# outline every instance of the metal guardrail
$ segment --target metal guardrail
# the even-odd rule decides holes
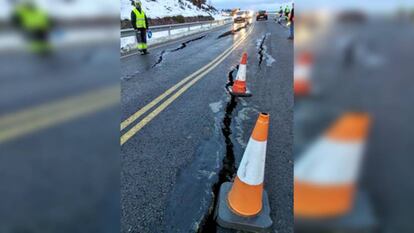
[[[163,25],[150,27],[151,32],[168,31],[168,36],[171,36],[171,31],[177,29],[187,28],[190,32],[192,27],[198,26],[202,27],[207,26],[210,28],[214,25],[223,25],[233,22],[232,18],[228,18],[220,20],[205,21],[201,21],[188,23],[176,24]],[[134,36],[135,36],[135,33],[133,28],[128,28],[130,29],[122,29],[121,32],[121,38],[125,37]]]

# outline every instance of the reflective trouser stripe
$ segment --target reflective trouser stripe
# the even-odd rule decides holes
[[[43,52],[48,51],[52,49],[51,44],[50,44],[46,41],[36,41],[36,40],[29,43],[29,50],[32,52]]]
[[[138,43],[137,47],[139,48],[137,49],[147,49],[148,47],[146,43]]]
[[[140,50],[146,49],[148,48],[147,43],[147,37],[146,33],[147,34],[145,29],[138,29],[136,33],[137,43],[137,48]]]

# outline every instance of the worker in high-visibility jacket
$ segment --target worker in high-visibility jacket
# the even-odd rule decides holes
[[[22,30],[25,35],[29,41],[29,49],[33,52],[42,54],[46,54],[50,52],[52,47],[49,42],[49,36],[52,25],[52,23],[47,13],[38,7],[31,1],[26,1],[15,6],[12,20],[15,26]]]
[[[131,21],[132,25],[136,32],[137,43],[137,47],[139,51],[140,51],[142,55],[148,54],[147,37],[148,21],[140,0],[132,0],[133,9],[131,13]]]
[[[283,11],[284,13],[282,6],[280,6],[280,8],[278,12],[279,16],[279,18],[283,16]]]
[[[280,6],[280,8],[278,12],[278,17],[277,22],[280,24],[283,17],[283,11],[284,13],[282,6]]]
[[[284,12],[285,19],[288,20],[288,16],[290,12],[290,10],[289,6],[286,6]]]

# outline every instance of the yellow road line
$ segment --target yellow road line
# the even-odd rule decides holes
[[[184,86],[178,91],[164,102],[160,105],[153,111],[150,113],[127,132],[121,136],[120,143],[122,145],[125,143],[139,131],[147,124],[166,108],[181,95],[198,81],[202,78],[222,62],[226,58],[230,55],[232,51],[236,49],[238,45],[240,45],[247,37],[253,29],[252,27],[249,32],[231,47],[218,57],[220,60],[215,59],[216,62],[209,67],[196,77]],[[199,70],[199,71],[204,69],[204,67]]]
[[[212,61],[194,73],[182,80],[178,83],[166,91],[148,104],[133,114],[121,123],[121,128],[120,126],[121,131],[123,130],[140,117],[153,107],[156,105],[169,95],[182,86],[191,79],[193,78],[213,64],[215,63],[230,50],[236,46],[233,45],[218,56]],[[248,33],[246,33],[245,37],[242,37],[242,39],[246,37],[251,31]],[[253,29],[252,27],[251,30]]]
[[[3,143],[19,137],[63,122],[98,111],[107,107],[112,106],[119,102],[119,85],[108,87],[106,87],[97,91],[91,91],[81,95],[67,98],[62,100],[21,111],[16,113],[10,114],[0,118],[0,143]]]
[[[142,115],[154,106],[156,105],[166,97],[172,93],[183,85],[188,81],[196,76],[209,66],[218,60],[221,56],[227,52],[227,49],[224,53],[220,54],[218,58],[217,58],[194,73],[182,80],[178,83],[166,91],[148,104],[133,114],[121,123],[121,130],[125,129],[127,127]]]
[[[179,88],[192,78],[198,74],[194,73],[181,81],[166,91],[148,104],[133,114],[121,123],[121,130],[125,129],[127,127],[142,115],[169,95],[177,89]]]
[[[111,86],[109,87],[105,87],[98,90],[85,93],[77,96],[73,96],[60,100],[54,101],[29,108],[14,113],[10,113],[6,115],[0,116],[0,129],[3,129],[26,120],[31,119],[55,112],[81,103],[87,98],[90,98],[96,96],[101,96],[106,94],[116,89],[119,90],[119,87],[115,86]]]

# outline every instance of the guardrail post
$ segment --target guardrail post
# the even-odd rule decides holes
[[[169,26],[168,32],[168,36],[171,37],[171,26]]]

